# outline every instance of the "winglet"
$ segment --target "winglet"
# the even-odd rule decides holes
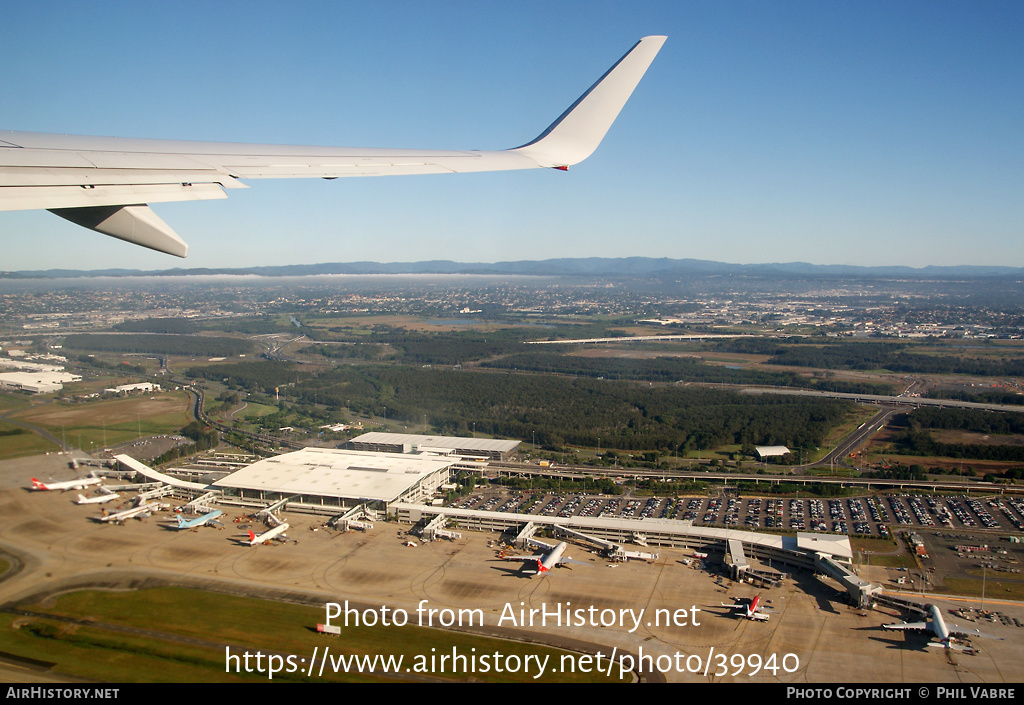
[[[531,158],[541,166],[562,169],[582,161],[593,153],[627,101],[666,40],[666,36],[649,36],[641,39],[610,69],[536,139],[513,150]]]

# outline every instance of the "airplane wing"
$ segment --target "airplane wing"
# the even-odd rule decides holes
[[[929,630],[930,626],[928,622],[904,622],[900,623],[888,624],[882,625],[884,629],[895,630]]]
[[[977,629],[969,628],[954,624],[947,624],[947,630],[952,635],[962,637],[978,637],[999,640],[1004,640],[1003,638],[984,633]]]
[[[593,564],[569,558],[563,558],[558,561],[558,565],[579,565],[583,566],[592,567]]]
[[[0,211],[46,209],[72,222],[107,235],[179,257],[185,257],[189,246],[149,208],[148,203],[226,198],[225,189],[246,188],[241,179],[365,176],[493,171],[549,167],[564,170],[588,157],[597,147],[667,38],[660,36],[643,37],[624,56],[537,138],[519,147],[502,151],[469,151],[335,148],[93,137],[0,131]]]
[[[503,560],[516,561],[537,561],[541,560],[545,558],[546,554],[535,554],[537,555],[522,556],[524,555],[508,556],[503,556],[499,557]]]

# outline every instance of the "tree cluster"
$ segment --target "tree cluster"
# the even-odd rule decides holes
[[[225,357],[251,353],[256,349],[251,341],[226,337],[162,335],[158,334],[103,334],[85,333],[66,336],[64,343],[64,347],[75,350],[88,350],[110,352],[194,356]]]

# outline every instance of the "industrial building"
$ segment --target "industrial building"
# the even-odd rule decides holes
[[[383,432],[371,432],[360,435],[350,441],[351,448],[356,450],[406,454],[416,452],[451,452],[469,458],[479,458],[502,461],[507,460],[514,454],[521,441],[481,438],[387,433]]]
[[[112,388],[107,388],[103,390],[105,393],[116,394],[127,394],[133,392],[141,392],[148,393],[160,391],[160,385],[152,383],[136,383],[117,386]]]
[[[785,446],[756,446],[755,449],[759,458],[764,459],[770,457],[781,457],[792,452]]]
[[[61,390],[64,383],[81,381],[81,376],[65,371],[62,365],[31,362],[26,360],[0,358],[0,389],[23,391],[37,394],[57,392]],[[7,350],[9,356],[18,353],[24,355],[23,351]]]
[[[61,371],[53,371],[41,370],[39,371],[25,371],[0,373],[0,389],[23,391],[36,394],[52,393],[61,391],[65,383],[81,381],[81,376]]]

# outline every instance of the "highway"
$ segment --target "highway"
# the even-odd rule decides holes
[[[877,395],[805,390],[785,387],[746,387],[739,389],[740,393],[749,394],[779,394],[793,396],[808,396],[851,400],[858,403],[881,405],[911,406],[915,407],[924,406],[981,409],[993,411],[1017,413],[1024,413],[1024,405],[1005,405],[942,399],[933,399],[922,397]]]

